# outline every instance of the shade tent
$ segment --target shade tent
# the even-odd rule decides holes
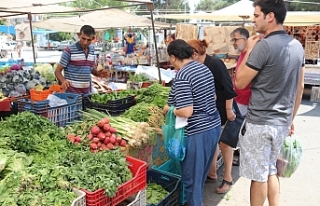
[[[66,2],[70,2],[75,0],[1,0],[0,11],[4,12],[1,9],[6,9],[14,13],[20,13],[15,11],[14,10],[14,9],[21,8],[36,6],[51,5]],[[154,4],[152,1],[148,0],[117,0],[115,1],[127,2],[131,2],[130,5],[126,5],[126,7],[130,7],[140,5],[146,5],[149,12],[150,12],[151,18],[150,23],[152,27],[155,46],[156,48],[157,46],[154,21],[153,14],[154,8]],[[32,35],[32,13],[30,12],[21,12],[21,14],[25,14],[28,16],[31,33]],[[156,57],[158,69],[159,79],[160,84],[161,82],[160,66],[158,54],[158,50],[156,50]],[[34,63],[36,63],[34,44],[33,38],[31,38],[32,45],[33,51]],[[88,24],[92,24],[96,22],[101,22],[101,19],[94,19],[93,22],[88,22]],[[52,11],[54,12],[49,12],[52,13],[61,13],[61,11]],[[122,16],[117,16],[116,19],[122,18]],[[114,21],[114,19],[109,19],[106,21]],[[41,14],[40,10],[37,14]],[[80,12],[82,11],[77,11]]]
[[[177,19],[191,19],[208,20],[220,22],[251,22],[253,18],[254,9],[252,1],[246,0],[242,0],[232,5],[219,10],[215,11],[211,13],[206,13],[184,14],[177,14],[157,15],[153,16],[156,18]],[[306,25],[319,24],[320,22],[320,12],[287,12],[287,16],[285,21],[285,25],[302,25],[302,24]]]
[[[22,8],[35,6],[39,6],[52,5],[62,3],[76,1],[74,0],[1,0],[0,7],[0,9],[8,9],[8,8],[13,10],[17,8]]]
[[[13,10],[14,9],[7,9],[1,10],[0,14],[0,18],[7,19],[18,18],[22,18],[26,17],[26,14],[21,14],[22,13],[30,13],[35,14],[39,13],[44,14],[55,12],[57,11],[62,12],[68,12],[77,11],[78,9],[73,7],[69,7],[54,5],[49,5],[45,6],[36,6],[21,8],[17,8]],[[20,14],[19,13],[17,12],[20,12]]]
[[[96,29],[115,28],[130,27],[151,27],[151,20],[147,18],[135,15],[116,9],[108,9],[104,10],[100,10],[91,12],[83,15],[73,17],[50,19],[41,22],[37,22],[33,23],[34,26],[39,28],[50,29],[67,32],[73,32],[78,31],[81,26],[85,24],[89,24]],[[170,27],[170,25],[162,22],[155,22],[155,27]]]

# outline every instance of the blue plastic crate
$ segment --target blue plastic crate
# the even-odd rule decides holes
[[[25,111],[29,111],[47,118],[52,122],[59,127],[63,127],[64,126],[69,122],[80,119],[80,115],[79,112],[83,109],[82,106],[82,96],[77,94],[67,93],[55,93],[54,95],[58,97],[67,101],[67,104],[59,106],[54,107],[50,107],[49,105],[49,101],[47,100],[34,102],[29,99],[27,100],[19,100],[18,103],[18,109],[20,112]]]
[[[164,189],[168,191],[169,193],[165,198],[156,205],[152,204],[147,204],[147,206],[179,206],[179,189],[180,178],[177,177],[161,171],[155,170],[148,170],[147,173],[147,183],[155,183],[161,185]]]
[[[181,178],[181,171],[180,162],[171,159],[166,162],[158,167],[157,166],[153,166],[152,169],[155,170],[163,172],[166,174],[172,175],[176,177]],[[180,180],[179,187],[180,191],[179,196],[179,202],[182,206],[183,205],[186,203],[186,195],[183,183]]]

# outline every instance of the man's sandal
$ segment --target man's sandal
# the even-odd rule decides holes
[[[225,180],[224,181],[224,178],[222,182],[216,190],[216,193],[219,194],[223,194],[227,193],[230,189],[233,183]],[[228,188],[224,190],[218,190],[224,187],[223,186],[226,184],[228,185]]]

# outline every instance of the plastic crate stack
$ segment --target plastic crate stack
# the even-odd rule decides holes
[[[166,174],[171,175],[177,178],[180,178],[181,180],[181,171],[180,162],[176,161],[169,159],[171,160],[169,160],[160,166],[159,167],[155,166],[152,167],[152,169],[163,173]],[[183,183],[180,180],[179,185],[179,204],[184,205],[186,202],[186,195]]]
[[[130,96],[123,98],[115,100],[110,100],[105,104],[98,103],[94,102],[91,101],[91,97],[90,95],[88,96],[84,96],[84,107],[87,108],[93,109],[104,112],[106,111],[112,116],[116,116],[121,114],[126,110],[135,105],[135,98],[134,96]]]
[[[167,191],[170,193],[161,201],[155,205],[153,204],[147,204],[147,206],[179,206],[179,200],[180,186],[179,186],[181,179],[175,175],[170,174],[166,172],[156,170],[152,169],[147,172],[147,182],[150,183],[154,183],[158,184]]]
[[[32,101],[29,99],[26,100],[24,99],[18,101],[18,111],[21,112],[25,111],[29,111],[47,118],[58,127],[64,127],[68,123],[80,119],[80,112],[83,108],[82,103],[82,96],[80,95],[69,93],[56,93],[52,94],[59,98],[67,101],[67,104],[59,106],[51,107],[49,105],[49,100],[37,101]]]
[[[115,196],[111,198],[106,196],[105,191],[103,188],[93,192],[86,191],[85,189],[81,188],[82,191],[86,193],[86,206],[113,206],[117,205],[125,200],[131,196],[141,191],[145,190],[146,186],[147,174],[147,166],[145,162],[129,156],[126,156],[126,159],[129,165],[128,166],[132,173],[133,177],[132,179],[119,186],[117,192]],[[143,205],[144,200],[140,192],[140,196],[133,206],[138,206],[138,202],[142,202],[141,206]]]

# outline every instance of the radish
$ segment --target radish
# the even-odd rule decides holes
[[[109,118],[103,118],[103,119],[105,123],[105,124],[109,124],[110,121]]]
[[[73,143],[77,141],[75,139],[76,137],[75,136],[71,136],[69,140],[71,140],[69,141]]]
[[[77,145],[80,143],[76,141],[75,140],[74,144]]]
[[[95,138],[97,137],[93,138],[93,141],[94,143],[98,143],[99,142],[99,138]]]
[[[109,131],[105,133],[106,138],[107,137],[111,137],[111,133]]]
[[[72,132],[72,134],[68,134],[67,137],[68,140],[71,140],[72,137],[74,140],[75,136]]]
[[[115,128],[111,127],[110,127],[109,131],[112,133],[116,133],[117,132]]]
[[[94,135],[98,135],[100,131],[100,128],[97,126],[93,126],[91,129],[91,133]]]
[[[106,145],[110,142],[109,137],[106,137],[104,140],[104,144]]]
[[[116,140],[119,144],[122,140],[122,137],[121,136],[117,136],[119,137],[116,137]]]
[[[104,118],[105,119],[102,119],[99,121],[97,125],[101,128],[103,128],[105,124],[108,124],[110,122],[108,120]]]
[[[109,150],[113,150],[114,149],[114,145],[110,143],[109,144],[108,142],[107,147]]]
[[[103,129],[105,132],[109,131],[110,127],[110,125],[108,124],[104,124]]]
[[[98,150],[100,147],[101,149],[101,144],[102,146],[101,142],[98,142],[97,145]]]
[[[116,142],[115,141],[114,146],[119,146],[119,144],[120,143]]]
[[[120,146],[125,147],[127,143],[125,140],[121,140],[120,145]]]
[[[101,144],[100,150],[101,149],[103,151],[104,151],[108,148],[107,147],[105,144]]]
[[[96,150],[97,148],[97,144],[93,143],[92,144],[91,142],[90,147],[92,150]]]
[[[109,139],[110,143],[114,144],[116,141],[117,140],[113,137],[110,137]]]
[[[97,134],[97,138],[98,138],[103,141],[104,140],[106,136],[103,132],[99,132],[98,136]]]
[[[116,136],[117,135],[113,134],[110,136],[116,138]]]
[[[90,149],[91,153],[95,153],[99,151],[95,149]]]
[[[89,140],[92,140],[93,138],[93,134],[89,133],[87,137],[88,137]]]
[[[75,141],[77,142],[81,142],[81,136],[79,135],[75,137]]]

